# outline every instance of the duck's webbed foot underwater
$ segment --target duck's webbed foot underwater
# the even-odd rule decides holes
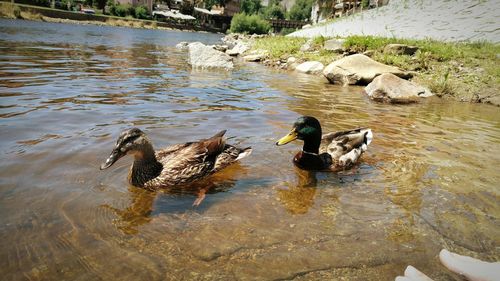
[[[192,206],[194,207],[198,207],[205,198],[206,196],[206,192],[208,188],[203,188],[198,191],[196,200],[193,202]]]

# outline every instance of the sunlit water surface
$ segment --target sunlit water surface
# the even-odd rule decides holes
[[[187,53],[174,47],[180,41],[218,42],[220,35],[207,34],[0,20],[0,274],[3,280],[213,280],[334,279],[389,280],[402,273],[410,263],[437,280],[460,280],[439,265],[437,254],[442,247],[487,260],[499,259],[500,112],[496,107],[430,99],[420,104],[400,106],[373,103],[367,99],[360,87],[341,87],[327,84],[323,78],[274,71],[258,65],[238,62],[234,71],[194,71],[187,63]],[[229,142],[255,148],[250,157],[218,174],[201,185],[211,186],[209,194],[198,208],[191,207],[198,188],[164,190],[154,193],[129,186],[125,180],[131,158],[123,158],[108,170],[100,171],[98,166],[109,154],[120,131],[133,126],[141,128],[149,135],[157,148],[210,136],[222,129],[228,129]],[[355,169],[337,175],[329,173],[305,174],[295,169],[290,161],[301,143],[278,147],[273,143],[288,131],[296,117],[304,114],[317,116],[322,122],[325,132],[363,126],[372,127],[375,139]]]

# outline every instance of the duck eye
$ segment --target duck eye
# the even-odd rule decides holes
[[[135,140],[139,137],[139,135],[136,135],[128,137],[128,141],[131,142]]]
[[[129,136],[125,138],[122,142],[123,143],[130,143],[132,142],[140,136],[138,135],[131,135],[133,136]]]

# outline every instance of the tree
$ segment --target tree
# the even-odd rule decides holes
[[[246,15],[258,14],[262,7],[261,2],[260,0],[242,0],[240,6],[240,12],[243,13],[248,14]]]
[[[297,0],[290,10],[289,15],[289,19],[296,20],[308,20],[310,19],[313,1],[311,0]]]
[[[263,9],[263,14],[264,18],[269,19],[285,19],[285,15],[286,11],[285,10],[281,5],[279,0],[270,0],[268,5],[267,8]]]

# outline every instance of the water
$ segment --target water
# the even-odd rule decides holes
[[[439,265],[436,255],[442,247],[487,260],[499,260],[500,225],[499,184],[500,113],[497,107],[429,99],[422,104],[399,106],[374,103],[365,97],[360,87],[341,87],[327,84],[323,78],[274,71],[259,65],[239,63],[234,71],[193,71],[187,64],[187,54],[173,46],[180,41],[218,42],[220,35],[207,34],[0,20],[0,230],[0,275],[6,280],[233,280],[276,279],[319,280],[330,279],[389,280],[402,273],[410,263],[437,280],[459,279]],[[120,131],[133,126],[141,128],[150,136],[156,148],[206,137],[227,128],[231,143],[254,147],[254,153],[248,158],[190,189],[149,192],[127,185],[126,176],[131,158],[121,159],[108,170],[100,171],[99,166],[109,154]],[[294,169],[291,160],[301,143],[278,147],[273,143],[288,131],[296,117],[303,114],[314,115],[322,121],[325,132],[363,126],[372,127],[375,139],[358,167],[342,174],[321,173],[307,174]],[[200,186],[212,186],[206,198],[198,208],[191,207]]]

